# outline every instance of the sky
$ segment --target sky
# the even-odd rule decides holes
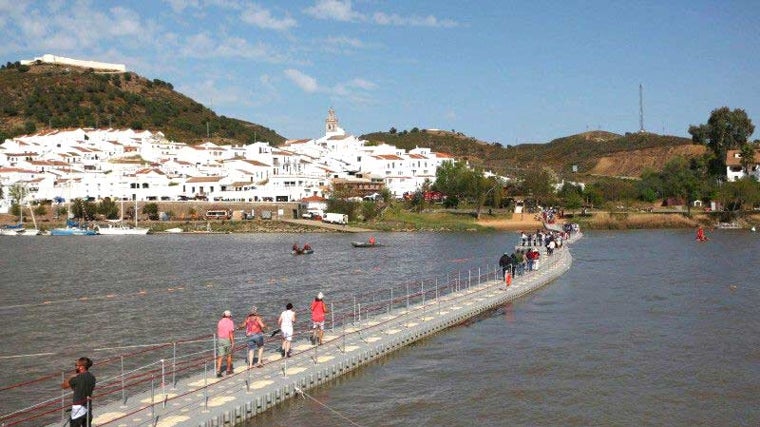
[[[540,1],[521,2],[502,0],[325,0],[245,1],[241,0],[49,1],[0,0],[0,60],[3,64],[50,54],[74,58],[122,64],[143,77],[171,82],[175,89],[223,115],[261,124],[290,139],[322,137],[328,108],[334,108],[342,126],[349,134],[418,128],[454,130],[484,141],[511,145],[548,142],[559,137],[600,129],[621,134],[640,130],[639,85],[643,87],[644,129],[656,133],[688,137],[688,126],[707,122],[711,111],[722,106],[744,109],[760,132],[760,32],[756,21],[760,13],[760,1],[635,1]]]

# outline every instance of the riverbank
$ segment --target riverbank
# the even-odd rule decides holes
[[[140,226],[151,228],[152,232],[159,233],[172,229],[179,229],[186,233],[290,233],[295,234],[306,233],[361,232],[383,231],[390,232],[460,232],[529,231],[543,228],[543,224],[532,214],[499,213],[481,215],[480,219],[476,219],[471,213],[440,211],[434,212],[398,212],[373,221],[352,223],[345,226],[300,219],[246,220],[140,221]],[[701,225],[709,229],[717,227],[717,220],[704,213],[695,214],[690,217],[677,213],[623,212],[618,213],[602,212],[596,212],[587,216],[568,216],[559,222],[577,222],[585,230],[673,229],[680,228],[695,228]],[[736,221],[740,228],[747,229],[760,226],[760,214],[745,217]],[[40,229],[45,230],[64,226],[64,223],[44,221],[40,224]],[[0,223],[13,223],[16,218],[5,214]]]

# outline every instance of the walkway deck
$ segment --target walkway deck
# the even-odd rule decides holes
[[[305,339],[293,342],[293,358],[281,358],[279,353],[265,353],[265,367],[246,369],[244,360],[236,360],[236,373],[220,379],[214,376],[214,366],[210,364],[207,372],[181,379],[171,388],[167,385],[163,395],[161,389],[130,396],[126,402],[119,401],[104,405],[96,405],[94,424],[98,426],[201,426],[205,427],[235,425],[297,395],[299,390],[306,390],[322,384],[409,344],[462,322],[481,313],[523,296],[551,282],[569,269],[572,263],[572,257],[567,245],[550,257],[543,257],[541,269],[515,278],[508,289],[500,279],[477,284],[463,285],[455,292],[401,308],[390,309],[386,312],[331,331],[326,331],[324,346],[312,346]],[[581,236],[576,234],[571,242]]]

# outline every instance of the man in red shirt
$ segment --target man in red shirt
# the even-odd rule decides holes
[[[217,356],[216,367],[217,377],[221,378],[222,376],[221,366],[223,357],[227,356],[227,374],[233,374],[232,359],[232,351],[234,347],[234,336],[235,326],[231,316],[230,310],[226,310],[217,325]]]

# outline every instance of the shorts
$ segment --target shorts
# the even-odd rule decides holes
[[[249,350],[254,350],[255,348],[259,348],[263,347],[264,343],[264,339],[263,334],[259,333],[256,333],[251,335],[247,337],[247,345]]]
[[[288,330],[282,329],[281,332],[282,335],[284,340],[287,341],[292,341],[293,335],[293,330]]]
[[[324,330],[325,321],[317,322],[318,321],[313,321],[313,325],[312,327],[313,329],[317,329]]]
[[[217,343],[217,356],[223,356],[230,355],[231,353],[231,344],[229,339],[218,338]]]

